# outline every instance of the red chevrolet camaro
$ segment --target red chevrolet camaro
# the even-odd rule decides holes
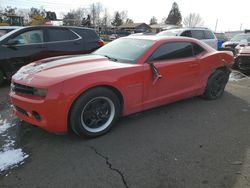
[[[202,96],[207,99],[216,99],[222,96],[225,86],[228,81],[230,70],[234,60],[233,55],[229,52],[216,51],[205,44],[195,39],[183,37],[139,36],[131,36],[118,39],[108,44],[89,55],[67,56],[51,58],[38,61],[23,67],[13,76],[12,80],[10,96],[14,109],[15,114],[21,119],[32,124],[40,127],[48,131],[57,133],[66,132],[71,128],[76,134],[92,137],[98,136],[103,134],[110,130],[112,126],[119,116],[125,116],[130,114],[195,96]]]

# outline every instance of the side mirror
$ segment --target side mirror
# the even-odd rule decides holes
[[[162,78],[162,75],[160,75],[158,70],[154,64],[153,62],[150,62],[148,63],[151,69],[152,73],[153,81],[153,85],[155,85],[158,80]]]
[[[15,39],[11,39],[7,41],[6,45],[9,46],[13,46],[18,44],[19,42],[19,41]]]

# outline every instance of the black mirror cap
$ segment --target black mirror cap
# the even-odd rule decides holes
[[[14,39],[11,39],[7,41],[6,45],[11,46],[17,45],[19,43],[18,40]]]

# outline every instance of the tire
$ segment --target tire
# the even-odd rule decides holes
[[[214,100],[219,98],[223,95],[225,87],[227,83],[229,78],[229,74],[228,74],[222,70],[217,70],[209,77],[205,91],[202,97],[209,100]]]
[[[121,109],[121,105],[118,96],[114,92],[107,88],[99,87],[100,88],[95,88],[88,91],[82,94],[74,103],[71,109],[70,114],[69,121],[69,125],[73,132],[80,136],[95,137],[102,135],[108,132],[112,127],[115,122],[118,118],[120,114]]]
[[[4,82],[4,74],[2,70],[0,68],[0,86],[2,86]]]

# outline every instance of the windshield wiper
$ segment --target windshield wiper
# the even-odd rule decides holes
[[[107,55],[103,55],[106,57],[110,60],[115,62],[119,61],[115,58],[111,57]]]

